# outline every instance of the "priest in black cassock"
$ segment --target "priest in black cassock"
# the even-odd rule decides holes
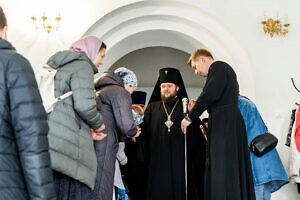
[[[144,119],[142,126],[141,140],[143,140],[144,152],[144,160],[147,167],[145,175],[146,179],[146,194],[144,199],[149,200],[186,200],[186,196],[185,171],[187,174],[187,200],[203,200],[203,195],[204,174],[205,156],[205,140],[200,129],[200,119],[196,120],[192,124],[187,131],[189,132],[186,139],[187,143],[187,167],[185,167],[185,137],[181,130],[180,122],[184,118],[183,111],[182,98],[187,97],[186,90],[179,70],[172,68],[164,68],[159,71],[159,77],[145,112]]]
[[[246,131],[244,121],[238,107],[238,103],[239,87],[235,73],[231,66],[224,62],[220,61],[214,61],[213,57],[210,52],[204,49],[198,49],[192,55],[188,62],[197,75],[203,76],[207,77],[206,83],[200,95],[197,100],[195,105],[187,116],[182,121],[182,130],[186,133],[186,128],[195,120],[207,109],[209,113],[206,166],[205,175],[205,200],[255,200],[253,180]]]

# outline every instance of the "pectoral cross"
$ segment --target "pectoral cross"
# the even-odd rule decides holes
[[[171,120],[171,116],[168,116],[168,118],[166,122],[165,123],[166,127],[167,125],[168,131],[169,133],[170,131],[171,126],[172,128],[173,122]]]

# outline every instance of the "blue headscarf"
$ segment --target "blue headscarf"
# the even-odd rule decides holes
[[[124,67],[120,67],[122,68],[118,68],[113,72],[116,73],[121,79],[122,77],[123,82],[128,86],[132,87],[136,89],[137,87],[138,81],[137,83],[137,78],[134,72]]]

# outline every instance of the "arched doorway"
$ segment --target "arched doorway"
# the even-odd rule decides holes
[[[241,92],[253,99],[255,98],[255,89],[251,65],[245,52],[232,33],[218,20],[204,11],[187,3],[177,2],[155,2],[143,1],[130,4],[112,11],[97,21],[84,35],[96,35],[103,39],[108,45],[107,55],[105,59],[105,65],[100,71],[108,70],[115,62],[127,54],[136,50],[148,47],[153,47],[157,46],[174,48],[185,52],[189,54],[198,48],[207,48],[214,54],[215,58],[223,60],[231,64],[238,75]]]

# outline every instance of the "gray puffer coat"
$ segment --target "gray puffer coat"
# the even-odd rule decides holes
[[[31,65],[24,57],[17,53],[8,41],[0,39],[0,200],[56,200],[56,194],[53,182],[53,177],[50,162],[49,148],[47,136],[48,131],[47,118]]]
[[[95,81],[97,107],[103,117],[103,120],[106,128],[104,132],[108,135],[106,138],[100,141],[95,142],[95,145],[98,163],[97,176],[95,188],[94,192],[99,192],[100,198],[102,200],[112,200],[113,191],[115,168],[116,155],[118,148],[118,139],[120,135],[132,137],[136,134],[137,130],[133,117],[131,107],[132,102],[130,93],[125,90],[123,81],[118,75],[112,72],[105,72],[100,78]]]
[[[96,108],[96,103],[94,97],[94,74],[98,71],[88,57],[80,53],[69,51],[63,51],[57,53],[50,58],[46,64],[58,70],[55,77],[55,96],[58,97],[67,92],[73,90],[73,95],[55,104],[53,111],[49,116],[49,136],[51,160],[53,169],[85,184],[91,188],[94,188],[96,175],[97,163],[93,141],[91,134],[90,128],[96,129],[100,127],[102,123],[98,112]]]

